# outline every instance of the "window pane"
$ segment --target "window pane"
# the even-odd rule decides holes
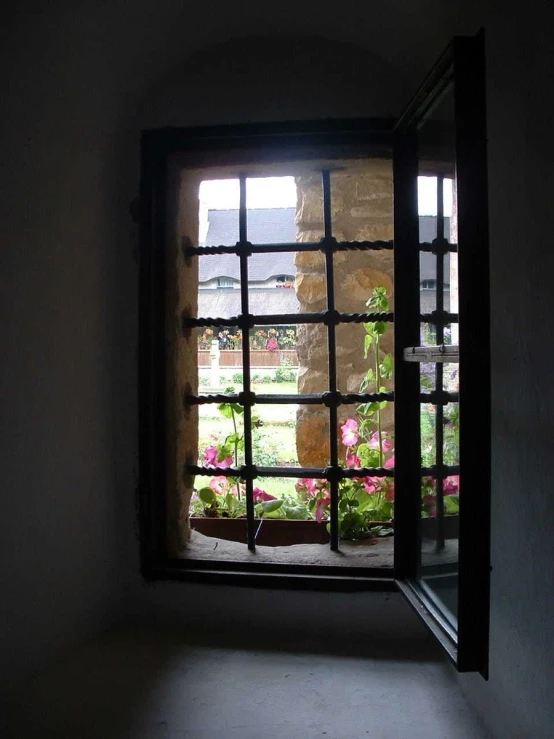
[[[294,243],[297,239],[297,226],[295,221],[297,198],[295,179],[291,176],[283,177],[268,177],[246,178],[247,236],[249,242],[253,244],[269,244]],[[295,274],[289,269],[292,264],[293,254],[289,254],[290,265],[287,265],[286,274]],[[273,253],[271,261],[275,258]]]
[[[328,417],[329,411],[323,406],[308,406],[304,404],[268,404],[264,403],[255,405],[253,409],[254,428],[252,433],[253,443],[253,460],[256,465],[266,467],[295,467],[299,466],[297,446],[297,418],[301,419],[307,417],[319,420],[326,429],[328,438]],[[289,480],[283,487],[291,486],[294,491],[295,480]]]
[[[392,160],[382,158],[368,158],[370,159],[342,161],[340,169],[331,172],[331,219],[333,236],[339,241],[390,241],[393,237]],[[383,256],[387,252],[375,252]]]
[[[240,286],[240,259],[234,254],[219,254],[217,255],[203,255],[191,258],[191,265],[185,267],[185,271],[194,269],[193,261],[197,261],[198,267],[198,305],[196,314],[190,317],[215,318],[213,317],[229,318],[239,315],[241,311]]]
[[[230,246],[236,244],[239,239],[239,179],[227,179],[225,180],[206,180],[200,183],[199,192],[199,245],[206,246]]]
[[[457,611],[458,587],[458,515],[454,511],[457,506],[453,489],[459,483],[457,478],[448,478],[443,482],[444,490],[444,516],[440,517],[437,511],[440,496],[437,492],[440,483],[436,479],[428,477],[422,479],[422,510],[420,522],[421,560],[418,573],[421,582],[449,620],[455,623]]]

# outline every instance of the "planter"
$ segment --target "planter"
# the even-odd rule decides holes
[[[296,544],[329,544],[329,535],[326,527],[328,522],[319,522],[312,520],[264,519],[256,537],[256,544],[262,546],[288,546]],[[247,537],[247,523],[245,518],[190,517],[190,524],[191,528],[206,536],[235,542],[246,543]],[[459,532],[459,516],[453,515],[444,517],[444,535],[446,539],[457,539]],[[421,518],[420,523],[420,531],[422,538],[435,539],[437,535],[437,522],[435,518]],[[374,522],[371,526],[389,526],[394,528],[394,524],[390,522]],[[255,519],[257,530],[262,519]]]
[[[256,538],[256,544],[262,546],[288,546],[296,544],[329,544],[329,534],[327,530],[327,521],[319,522],[311,520],[264,519]],[[243,543],[247,541],[247,524],[245,518],[226,518],[190,517],[190,524],[191,528],[206,536]],[[257,531],[262,519],[255,519]],[[379,526],[392,524],[376,522],[372,525]]]
[[[297,544],[323,544],[329,542],[329,535],[326,528],[326,522],[319,522],[312,520],[256,519],[256,530],[261,523],[256,539],[256,544],[262,546],[287,546]],[[247,541],[247,523],[245,518],[225,518],[191,517],[190,522],[191,528],[206,536],[243,543]]]

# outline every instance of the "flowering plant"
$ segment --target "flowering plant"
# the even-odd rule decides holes
[[[191,515],[204,515],[210,517],[240,517],[246,515],[245,483],[238,476],[216,475],[210,479],[208,485],[194,492],[191,501]],[[233,466],[237,469],[242,461],[239,457],[244,450],[244,438],[243,431],[239,426],[239,419],[243,416],[244,408],[236,403],[225,402],[218,405],[218,410],[223,417],[232,420],[233,432],[225,436],[223,440],[212,444],[204,450],[202,462],[207,467],[229,468]],[[284,502],[260,488],[254,487],[253,494],[256,515],[260,517],[274,513],[282,507]],[[259,419],[252,418],[253,427],[261,425]],[[233,393],[235,388],[229,387],[225,392]]]
[[[386,522],[392,518],[394,494],[394,483],[392,477],[360,476],[340,480],[339,485],[339,535],[344,539],[355,539],[371,536],[371,522]],[[344,448],[344,467],[351,469],[368,467],[390,469],[394,468],[394,452],[392,435],[384,430],[383,411],[388,405],[387,401],[374,401],[357,406],[355,417],[348,417],[340,427],[342,444]],[[393,373],[393,359],[390,353],[382,354],[381,339],[387,328],[386,322],[365,322],[364,356],[370,359],[370,366],[360,386],[360,393],[387,392],[384,382],[391,380]],[[308,479],[301,479],[296,488],[317,520],[327,520],[330,504],[330,490],[328,481]],[[389,303],[385,288],[375,288],[366,305],[374,312],[389,311]],[[388,533],[387,527],[383,527],[382,533]]]

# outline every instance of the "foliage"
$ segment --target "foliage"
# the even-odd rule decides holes
[[[286,366],[279,366],[275,371],[275,382],[280,383],[288,383],[296,381],[296,374],[295,370],[287,368]]]
[[[266,328],[258,328],[250,332],[249,343],[251,350],[263,350],[276,351],[280,349],[294,349],[296,345],[296,326],[275,326]],[[212,328],[207,328],[198,335],[198,349],[203,350],[209,350],[213,340],[218,340],[220,349],[241,349],[243,339],[241,330],[237,328],[225,328],[217,332]]]
[[[211,478],[207,485],[194,492],[191,504],[191,514],[212,517],[238,517],[246,515],[245,483],[239,476],[220,474]],[[230,468],[238,468],[244,460],[244,431],[242,422],[244,409],[239,403],[224,402],[218,405],[218,411],[225,418],[231,421],[233,430],[220,441],[207,447],[203,453],[203,462],[205,466],[223,469]],[[261,517],[273,514],[283,506],[283,501],[269,494],[256,486],[253,491],[255,515]],[[259,419],[252,417],[253,428],[258,428],[260,424]],[[229,394],[234,393],[234,387],[228,387],[225,392]]]
[[[359,539],[376,533],[382,535],[392,532],[388,526],[372,527],[374,521],[388,522],[394,517],[394,480],[389,476],[361,475],[338,481],[339,535],[344,539]],[[345,467],[351,469],[371,468],[392,469],[394,465],[394,438],[383,429],[383,413],[388,405],[387,401],[376,400],[358,405],[355,416],[348,418],[340,428],[345,452]],[[382,352],[382,339],[387,330],[387,322],[369,322],[364,324],[364,355],[369,361],[369,366],[360,387],[360,393],[384,393],[393,376],[394,364],[391,354]],[[298,491],[317,520],[328,520],[331,499],[329,482],[323,480],[301,479],[297,485]],[[458,405],[450,404],[444,409],[444,462],[448,465],[457,464],[459,433]],[[451,475],[443,481],[445,514],[450,515],[459,511],[459,475]],[[436,516],[436,480],[429,477],[422,480],[422,517]],[[371,312],[388,312],[390,308],[385,288],[377,287],[366,304]],[[423,446],[429,458],[422,460],[425,465],[434,463],[434,426],[427,421],[426,434],[422,433]],[[433,384],[428,374],[422,374],[422,389],[432,389]],[[456,381],[456,370],[446,380],[448,386],[452,388]]]
[[[394,437],[384,426],[384,413],[389,402],[382,400],[371,400],[357,406],[355,413],[346,419],[340,428],[345,468],[353,471],[353,476],[340,480],[338,485],[339,531],[340,538],[355,540],[374,535],[385,535],[393,531],[388,524],[394,515],[394,479],[385,471],[394,468]],[[277,497],[258,487],[254,488],[255,514],[264,517],[328,520],[331,499],[329,481],[305,478],[298,481],[296,488],[297,495],[287,493]],[[191,515],[234,517],[246,515],[245,483],[236,476],[214,475],[205,486],[196,491],[191,502]],[[388,327],[386,322],[365,322],[363,351],[369,365],[360,387],[360,393],[376,394],[386,392],[393,378],[394,366],[392,355],[383,351],[382,343]],[[231,467],[238,468],[244,461],[243,407],[234,403],[223,403],[218,406],[219,413],[232,424],[232,431],[203,450],[204,465],[222,468]],[[284,463],[279,443],[262,429],[260,419],[253,418],[252,438],[254,457],[258,465],[274,467]],[[450,466],[458,463],[459,420],[457,403],[444,406],[444,463]],[[435,443],[433,406],[422,406],[422,464],[427,467],[435,463]],[[459,476],[451,475],[443,481],[445,514],[449,515],[459,513]],[[422,517],[436,516],[436,479],[424,477],[421,485]],[[295,381],[296,374],[286,361],[275,372],[275,376],[254,375],[252,381],[258,383]],[[389,301],[385,288],[377,287],[366,304],[371,312],[390,312]],[[422,370],[421,390],[432,390],[434,386],[434,367]],[[457,384],[457,370],[445,370],[445,386],[455,390]],[[267,341],[269,333],[259,328],[258,342]],[[381,472],[367,475],[362,472],[366,468],[379,468]],[[233,374],[233,381],[242,383],[242,373]]]
[[[358,539],[371,536],[371,524],[376,521],[388,521],[393,517],[394,483],[392,478],[362,475],[339,481],[339,535],[344,539]],[[388,405],[387,401],[371,401],[357,406],[355,417],[349,417],[341,427],[343,445],[345,449],[345,467],[350,469],[371,468],[391,469],[394,465],[394,452],[392,439],[383,429],[383,411]],[[364,324],[364,356],[370,360],[370,365],[360,387],[360,393],[382,393],[388,391],[384,383],[393,379],[393,359],[390,353],[384,354],[381,349],[381,340],[387,329],[386,322],[369,322]],[[317,520],[328,519],[331,499],[329,482],[312,479],[303,479],[298,482],[297,488]],[[375,288],[372,296],[366,303],[371,312],[389,312],[389,303],[385,288]],[[381,533],[388,533],[388,527],[382,527]]]

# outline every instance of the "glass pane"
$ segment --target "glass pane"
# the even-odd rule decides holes
[[[239,179],[226,179],[224,180],[205,180],[200,183],[199,192],[199,245],[206,246],[228,246],[236,244],[239,239]]]
[[[292,175],[281,177],[266,177],[246,178],[247,236],[249,242],[253,244],[267,244],[294,243],[297,239],[297,226],[295,221],[297,198],[295,179]],[[287,268],[283,274],[294,275],[293,266],[293,253],[284,256],[288,257]],[[267,262],[271,263],[277,255],[273,254],[271,261],[264,257]]]
[[[456,622],[458,591],[458,527],[459,475],[423,477],[420,525],[420,554],[419,579],[427,594],[452,623]],[[419,130],[420,177],[418,194],[421,242],[432,242],[438,235],[455,242],[456,220],[456,189],[453,180],[455,167],[453,99],[450,91],[432,112],[432,116]],[[421,454],[423,466],[457,465],[459,461],[458,446],[458,403],[450,403],[444,406],[421,404]],[[420,302],[422,313],[442,308],[447,311],[452,309],[452,288],[455,265],[452,255],[436,255],[422,251],[420,261]],[[458,365],[448,363],[435,364],[429,363],[420,365],[421,388],[426,392],[445,390],[453,392],[457,390]],[[453,325],[423,324],[421,334],[422,345],[457,343],[457,332]],[[440,270],[443,274],[442,290],[440,283]],[[442,259],[442,271],[438,268]],[[437,449],[437,440],[442,448]]]
[[[459,465],[459,403],[450,403],[444,406],[443,415],[443,423],[444,427],[443,434],[443,460],[446,465]]]
[[[321,324],[284,324],[256,326],[250,330],[250,352],[251,374],[253,388],[256,393],[269,394],[275,393],[289,395],[322,393],[329,390],[328,360],[328,328]]]
[[[457,612],[458,562],[458,515],[446,515],[451,495],[447,493],[458,481],[448,478],[442,482],[444,492],[441,496],[441,481],[431,477],[422,478],[422,510],[420,524],[421,550],[420,576],[421,580],[438,602],[439,606],[451,621],[455,623]],[[440,516],[439,509],[443,505],[444,514]]]
[[[223,393],[232,385],[238,393],[242,388],[242,332],[237,326],[221,328],[202,328],[196,329],[197,336],[198,366],[198,384],[200,393]]]
[[[421,465],[427,467],[436,464],[436,406],[422,403],[420,407],[421,409],[420,415],[421,435]]]
[[[266,467],[324,467],[328,464],[329,454],[329,410],[322,405],[290,404],[264,404],[254,406],[253,415],[256,421],[253,431],[253,460],[256,465]],[[295,481],[289,479],[285,486],[295,485]],[[317,442],[317,447],[311,444],[312,439]]]
[[[234,254],[219,254],[217,255],[203,255],[193,258],[190,265],[185,266],[185,280],[188,271],[196,268],[193,262],[197,261],[198,271],[198,298],[197,309],[191,317],[213,318],[215,317],[230,318],[241,314],[240,279],[240,259]]]
[[[339,241],[391,241],[393,236],[392,187],[392,162],[384,158],[344,162],[342,169],[331,173],[331,207],[333,236]],[[372,298],[375,288],[384,288],[387,298],[392,301],[393,291],[393,252],[386,250],[351,250],[334,253],[335,295],[336,309],[348,313],[368,312],[367,301]]]

